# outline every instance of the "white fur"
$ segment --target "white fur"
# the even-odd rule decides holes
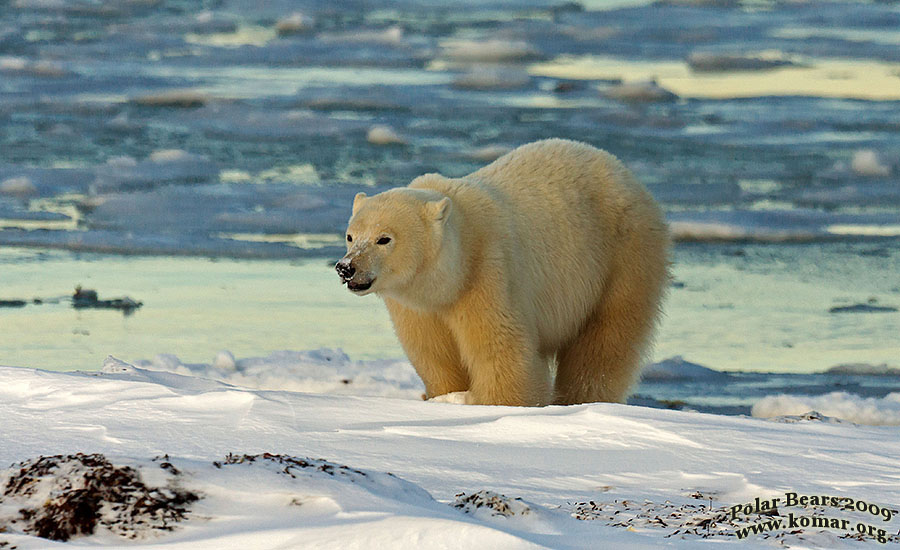
[[[582,143],[553,139],[522,146],[482,169],[456,180],[430,173],[415,179],[408,187],[393,189],[372,197],[357,196],[347,233],[353,238],[343,261],[357,268],[351,284],[373,280],[371,288],[358,294],[377,293],[385,300],[400,341],[426,385],[428,397],[467,389],[469,402],[483,404],[536,405],[593,401],[623,401],[636,378],[658,317],[660,301],[668,282],[668,236],[662,214],[650,195],[615,157]],[[555,388],[551,376],[554,360],[558,364]],[[387,245],[376,244],[385,235],[391,238]]]

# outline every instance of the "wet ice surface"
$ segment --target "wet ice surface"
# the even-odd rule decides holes
[[[893,4],[825,3],[813,11],[791,3],[682,5],[588,2],[586,7],[542,1],[460,2],[457,11],[414,2],[328,5],[308,2],[223,2],[210,9],[170,1],[114,4],[33,2],[20,0],[0,11],[0,228],[0,243],[116,252],[249,257],[302,257],[309,247],[302,234],[340,234],[354,192],[404,184],[429,170],[457,177],[478,168],[503,149],[552,135],[584,140],[622,157],[665,205],[677,239],[804,241],[896,238],[900,232],[900,68],[898,14]]]

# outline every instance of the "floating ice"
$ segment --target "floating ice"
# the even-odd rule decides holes
[[[885,177],[891,175],[891,167],[882,162],[877,153],[872,150],[864,149],[866,150],[859,150],[855,152],[851,164],[852,170],[858,175],[870,177]]]
[[[491,162],[513,150],[513,148],[509,146],[497,144],[493,144],[491,145],[486,145],[466,152],[466,156],[473,159],[484,162]]]
[[[67,75],[70,73],[58,63],[43,60],[37,61],[32,61],[26,58],[9,56],[0,56],[0,73],[8,73],[29,76],[59,78]]]
[[[302,34],[308,33],[312,31],[315,25],[315,20],[309,16],[299,12],[295,12],[288,16],[278,20],[275,26],[276,31],[279,36]]]
[[[521,41],[513,41],[498,39],[490,39],[486,40],[449,40],[443,43],[441,55],[450,60],[458,62],[475,63],[491,63],[518,62],[532,60],[539,58],[539,52],[527,42]]]
[[[649,81],[640,81],[623,83],[614,85],[606,89],[602,92],[605,97],[629,103],[640,103],[667,102],[677,100],[678,96],[672,92],[658,85],[653,79]]]
[[[37,188],[32,182],[30,178],[22,176],[24,177],[16,177],[7,179],[0,182],[0,194],[13,196],[23,198],[32,196],[37,194]]]
[[[345,32],[323,33],[318,36],[318,39],[327,44],[353,44],[366,43],[396,47],[402,46],[405,44],[403,39],[404,35],[403,30],[400,26],[395,25],[381,30],[359,30],[352,32]]]
[[[385,125],[377,125],[371,127],[366,134],[366,140],[370,143],[376,145],[403,145],[407,144],[407,140],[396,132],[392,127]]]

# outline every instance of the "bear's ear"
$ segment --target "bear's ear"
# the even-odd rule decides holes
[[[428,203],[428,206],[432,215],[432,218],[436,221],[442,222],[446,220],[451,210],[451,201],[449,197],[445,197],[437,201],[432,201]]]
[[[367,197],[366,193],[360,192],[355,196],[353,204],[352,212],[354,215],[361,206],[363,202]]]

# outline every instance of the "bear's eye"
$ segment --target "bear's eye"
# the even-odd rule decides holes
[[[352,236],[349,234],[347,234],[346,237],[347,242],[352,242]]]
[[[376,244],[380,245],[384,245],[388,244],[391,240],[391,238],[386,236],[383,236],[376,241]]]

